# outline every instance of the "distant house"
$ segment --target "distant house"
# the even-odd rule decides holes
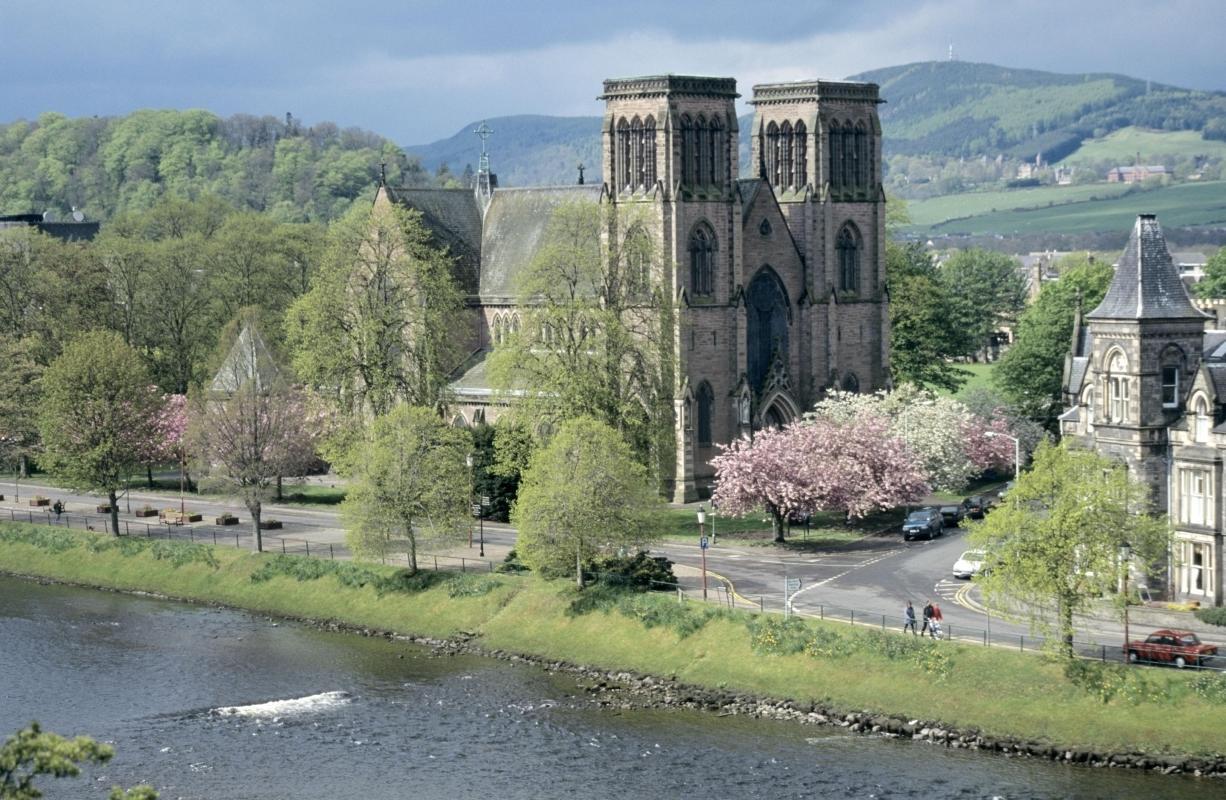
[[[0,215],[0,229],[19,227],[33,227],[46,234],[65,241],[83,241],[92,240],[98,233],[100,226],[99,222],[88,222],[84,220],[84,214],[74,211],[72,221],[53,221],[48,214],[33,213],[9,215]]]
[[[1137,165],[1133,166],[1117,166],[1107,172],[1106,178],[1108,183],[1139,183],[1151,177],[1170,175],[1170,173],[1164,165]]]
[[[1181,279],[1189,290],[1203,279],[1205,275],[1204,269],[1207,264],[1208,258],[1204,253],[1192,251],[1190,252],[1178,252],[1172,253],[1172,258],[1179,271]]]

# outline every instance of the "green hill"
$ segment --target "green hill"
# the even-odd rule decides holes
[[[145,210],[166,193],[191,198],[210,192],[241,208],[272,212],[286,221],[329,220],[343,213],[362,193],[370,193],[385,162],[389,179],[417,183],[430,181],[419,165],[384,137],[355,128],[341,129],[328,121],[305,127],[291,117],[237,115],[224,119],[205,111],[141,110],[123,117],[70,118],[54,113],[43,114],[36,120],[0,124],[0,214],[51,211],[66,215],[74,206],[93,219],[106,219],[120,212]]]
[[[1041,152],[1045,161],[1055,162],[1076,151],[1085,139],[1104,136],[1122,128],[1134,126],[1165,131],[1197,131],[1209,138],[1226,138],[1226,94],[1182,89],[1120,75],[1102,73],[1062,74],[966,62],[946,61],[909,64],[862,73],[850,79],[877,82],[887,103],[880,108],[887,154],[964,156],[1003,155],[1028,159]]]

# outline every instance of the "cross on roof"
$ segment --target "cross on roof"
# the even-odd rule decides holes
[[[489,161],[487,149],[487,138],[494,133],[494,130],[488,127],[487,122],[483,120],[479,127],[472,131],[481,138],[482,146],[480,157],[479,171],[485,172],[489,172]]]

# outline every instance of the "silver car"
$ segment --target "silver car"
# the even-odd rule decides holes
[[[953,566],[953,575],[958,578],[963,579],[969,579],[981,570],[985,555],[982,551],[972,551],[963,552]]]

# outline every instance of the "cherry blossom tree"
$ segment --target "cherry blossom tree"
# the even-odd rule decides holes
[[[842,418],[817,416],[790,424],[784,428],[759,431],[753,440],[741,439],[720,447],[721,452],[712,462],[716,472],[716,488],[711,500],[727,513],[742,515],[764,508],[771,516],[775,542],[783,541],[784,521],[792,515],[805,515],[820,511],[842,511],[850,518],[862,517],[874,511],[917,500],[931,490],[912,449],[899,437],[891,433],[886,418],[874,413],[857,413]]]
[[[187,438],[188,422],[188,403],[186,395],[178,394],[162,395],[154,410],[150,427],[151,438],[147,444],[147,450],[144,456],[147,467],[151,470],[151,465],[171,461],[179,465],[180,477],[181,512],[184,510],[182,497],[184,486],[187,481],[186,466],[189,454]],[[156,387],[151,387],[151,391],[156,392]]]

